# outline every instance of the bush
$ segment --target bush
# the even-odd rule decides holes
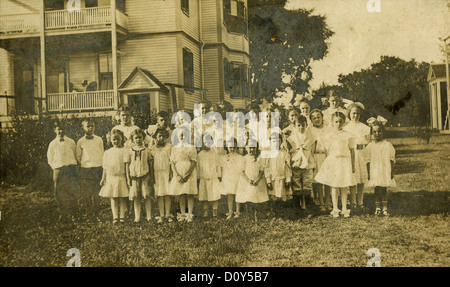
[[[36,183],[40,184],[50,182],[52,174],[51,169],[47,162],[47,151],[49,143],[55,138],[53,127],[55,116],[45,115],[38,119],[34,116],[26,114],[16,114],[12,116],[11,130],[5,131],[0,131],[0,181],[11,184],[23,184]],[[66,124],[66,135],[76,141],[84,135],[81,123],[85,118],[91,118],[95,123],[96,127],[95,134],[101,136],[104,142],[106,149],[106,134],[111,130],[114,125],[118,124],[115,118],[105,113],[106,114],[100,116],[88,115],[84,117],[57,116]],[[142,128],[147,128],[147,125],[156,123],[156,114],[153,110],[150,115],[141,113],[133,116],[137,125]]]

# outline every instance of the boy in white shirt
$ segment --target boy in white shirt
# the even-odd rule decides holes
[[[100,183],[102,176],[102,165],[104,149],[103,140],[98,136],[94,134],[95,128],[95,124],[91,119],[87,119],[82,122],[82,126],[85,133],[83,137],[78,140],[76,148],[76,155],[78,164],[80,165],[79,176],[81,192],[81,197],[85,205],[89,219],[95,221],[99,221],[99,206],[100,208],[99,199]]]
[[[55,196],[60,208],[61,215],[61,219],[65,222],[72,220],[72,217],[76,215],[78,211],[77,204],[77,192],[78,186],[77,177],[78,179],[77,171],[76,148],[75,142],[70,138],[65,135],[65,128],[59,121],[55,121],[54,126],[56,137],[49,145],[47,153],[48,163],[53,170],[53,179]]]

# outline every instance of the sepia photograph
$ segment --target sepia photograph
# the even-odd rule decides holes
[[[170,286],[192,283],[203,284],[273,283],[274,266],[296,271],[298,267],[450,267],[449,191],[450,187],[450,0],[0,0],[0,267],[159,267],[185,267],[156,274]],[[200,271],[197,267],[215,267]]]

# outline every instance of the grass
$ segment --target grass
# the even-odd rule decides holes
[[[226,198],[222,199],[219,207],[220,219],[196,217],[193,223],[167,223],[160,225],[153,222],[133,225],[130,218],[124,225],[111,225],[111,214],[108,201],[102,201],[101,223],[89,223],[82,220],[71,225],[58,223],[57,206],[48,188],[36,189],[29,186],[2,186],[0,190],[0,266],[65,266],[70,258],[65,254],[69,248],[78,248],[81,254],[81,266],[222,266],[226,267],[243,266],[362,266],[366,266],[368,259],[365,253],[371,248],[378,248],[381,253],[381,266],[450,266],[450,234],[448,212],[450,144],[397,145],[397,164],[395,168],[397,187],[389,190],[389,205],[391,216],[387,218],[376,218],[370,213],[335,219],[320,211],[310,203],[308,207],[308,215],[301,212],[290,202],[276,202],[274,206],[277,215],[268,217],[265,213],[265,206],[261,206],[257,222],[249,212],[239,219],[225,220]],[[366,189],[365,201],[368,208],[373,208],[373,192]],[[196,201],[195,214],[202,216],[202,206]],[[158,215],[157,205],[153,201],[153,216]]]

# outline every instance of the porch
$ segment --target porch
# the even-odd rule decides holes
[[[45,34],[48,35],[67,33],[105,31],[110,30],[114,14],[116,17],[116,25],[119,31],[126,32],[128,27],[128,18],[127,14],[119,9],[115,9],[115,14],[111,8],[107,6],[105,7],[97,7],[81,8],[73,12],[66,10],[61,10],[45,11],[44,16],[44,26]],[[37,13],[22,14],[0,15],[0,38],[10,38],[34,36],[38,36],[41,28],[41,16]]]
[[[115,108],[116,100],[113,90],[106,90],[104,91],[76,92],[62,93],[53,93],[47,94],[47,111],[50,112],[91,111],[106,110],[110,110]]]

